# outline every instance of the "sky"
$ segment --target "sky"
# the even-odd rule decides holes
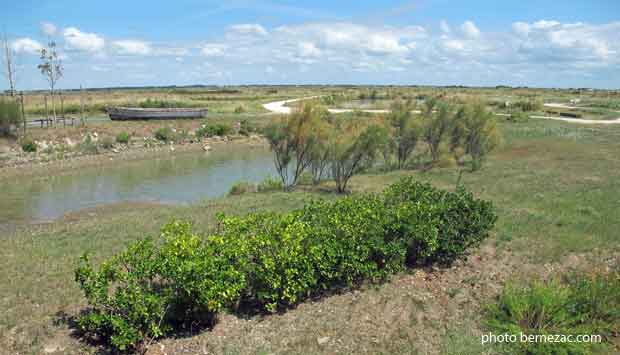
[[[65,73],[58,84],[60,88],[128,86],[274,84],[344,84],[510,86],[620,88],[620,0],[511,1],[453,0],[375,1],[317,0],[313,1],[231,0],[225,2],[197,0],[153,1],[129,0],[84,1],[64,0],[1,0],[0,30],[7,34],[18,62],[17,89],[46,89],[47,83],[37,68],[40,50],[51,39],[57,42]],[[5,79],[1,81],[0,90],[8,87]]]

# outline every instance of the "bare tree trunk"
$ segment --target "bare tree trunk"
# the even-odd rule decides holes
[[[15,71],[14,54],[10,47],[10,45],[6,34],[4,34],[2,42],[3,42],[5,71],[5,75],[9,84],[9,88],[10,96],[14,97],[16,93],[15,90]]]

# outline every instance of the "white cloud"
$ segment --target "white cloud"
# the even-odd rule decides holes
[[[73,49],[83,51],[91,52],[95,52],[99,51],[103,49],[105,45],[105,40],[101,37],[94,33],[90,33],[82,32],[78,29],[74,27],[69,27],[64,30],[63,34],[65,41],[69,49]]]
[[[15,52],[20,53],[39,54],[43,46],[37,41],[30,38],[20,38],[12,42],[12,47]]]
[[[449,50],[456,51],[461,51],[465,49],[465,44],[463,41],[454,39],[448,39],[442,42],[444,48]]]
[[[220,44],[205,44],[201,49],[201,54],[206,57],[214,57],[223,56],[224,54],[224,46]]]
[[[516,22],[512,24],[512,28],[515,33],[520,36],[527,36],[529,33],[531,29],[529,24],[524,22]]]
[[[480,31],[472,21],[466,21],[462,24],[461,29],[466,38],[473,39],[477,39],[480,35]]]
[[[451,33],[451,29],[449,25],[446,20],[441,20],[440,23],[440,28],[442,32],[447,34]]]
[[[116,50],[119,54],[132,55],[147,55],[151,53],[152,49],[149,43],[143,41],[137,40],[119,40],[112,42],[112,45]]]
[[[317,48],[315,44],[311,42],[300,42],[299,45],[299,55],[302,57],[319,57],[321,54],[321,49]]]
[[[229,27],[229,33],[237,34],[242,35],[249,35],[266,36],[268,33],[264,27],[259,24],[238,24]]]
[[[57,28],[53,23],[47,22],[42,22],[40,25],[41,31],[44,35],[49,36],[55,36],[57,32]]]

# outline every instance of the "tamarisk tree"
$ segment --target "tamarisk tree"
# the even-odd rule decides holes
[[[58,81],[62,78],[64,70],[62,63],[57,50],[57,46],[56,41],[50,40],[47,45],[48,46],[41,49],[40,54],[41,63],[37,66],[41,73],[46,79],[48,82],[52,105],[54,125],[57,121],[55,99],[56,87]]]

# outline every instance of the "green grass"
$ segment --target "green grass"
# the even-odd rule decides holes
[[[478,197],[492,200],[498,209],[499,218],[493,240],[499,251],[522,256],[539,265],[560,261],[574,253],[612,252],[620,250],[617,232],[620,228],[619,194],[620,190],[620,127],[585,128],[567,123],[533,119],[523,124],[500,123],[504,138],[501,147],[491,155],[481,172],[463,174],[462,183]],[[298,207],[312,197],[335,198],[333,184],[328,182],[316,189],[303,187],[292,193],[275,192],[227,197],[190,206],[151,206],[143,208],[116,208],[96,210],[97,215],[72,221],[60,221],[47,225],[22,227],[0,234],[0,309],[4,310],[0,322],[0,348],[12,353],[39,353],[44,345],[58,337],[67,327],[54,325],[60,313],[74,314],[85,306],[73,278],[73,268],[78,256],[90,250],[99,261],[122,250],[125,244],[145,234],[157,234],[162,224],[175,217],[187,218],[195,221],[198,233],[212,230],[215,211],[238,214],[267,209],[283,211]],[[329,352],[330,348],[317,345],[315,338],[328,335],[334,342],[348,324],[362,321],[354,315],[348,320],[327,317],[326,312],[314,326],[315,333],[295,333],[295,338],[285,345],[271,336],[266,338],[265,343],[240,342],[229,345],[240,353],[256,352],[260,350],[300,352]],[[443,188],[453,188],[458,176],[457,169],[451,167],[422,171],[399,171],[361,175],[352,179],[352,191],[378,191],[406,174]],[[415,340],[406,334],[393,333],[390,339],[380,339],[375,343],[360,337],[359,348],[407,353],[415,351]],[[294,314],[298,317],[317,318],[316,305],[301,305]],[[460,348],[476,349],[470,342],[456,337],[448,348],[450,353],[457,353]],[[94,350],[74,341],[67,345],[66,352],[80,353]],[[381,309],[376,297],[364,292],[370,309]],[[279,344],[285,349],[275,349],[269,344]],[[398,344],[398,349],[387,348],[388,344]],[[239,332],[252,332],[251,328]]]

